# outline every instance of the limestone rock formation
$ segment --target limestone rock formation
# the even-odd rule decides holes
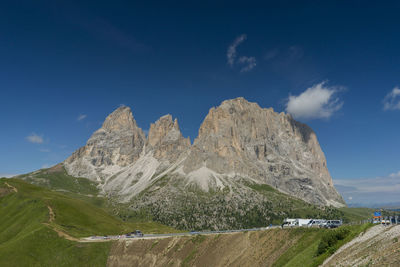
[[[277,113],[271,109],[262,109],[258,104],[249,102],[243,98],[224,101],[218,108],[211,108],[199,130],[199,135],[192,146],[190,154],[184,163],[183,171],[188,174],[201,168],[206,168],[218,173],[222,180],[225,173],[234,177],[246,178],[271,185],[281,191],[294,195],[311,203],[339,206],[344,202],[341,197],[336,191],[328,171],[325,157],[321,149],[314,132],[306,125],[295,121],[289,114]],[[197,177],[197,179],[206,179],[206,177]]]
[[[157,159],[168,159],[173,163],[180,155],[180,154],[188,150],[191,144],[189,138],[184,138],[181,134],[177,119],[172,120],[172,116],[168,114],[162,117],[157,121],[153,124],[150,125],[146,147],[147,151],[154,150],[154,157]]]
[[[145,141],[145,136],[142,130],[137,125],[134,119],[130,108],[124,106],[117,109],[106,118],[101,128],[96,131],[90,138],[85,146],[80,148],[69,157],[64,163],[67,170],[70,175],[95,179],[100,181],[110,175],[113,175],[115,171],[134,162],[140,157]]]

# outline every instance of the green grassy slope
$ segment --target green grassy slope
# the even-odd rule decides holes
[[[175,194],[172,198],[186,203],[186,205],[175,204],[168,209],[164,202],[147,205],[143,208],[132,210],[129,205],[142,202],[142,199],[134,199],[133,203],[125,204],[117,203],[98,195],[99,191],[96,183],[85,178],[78,178],[68,175],[61,163],[48,169],[43,169],[16,177],[30,183],[55,190],[73,198],[83,200],[103,209],[110,213],[119,217],[125,221],[138,222],[154,219],[164,224],[171,225],[181,229],[194,229],[198,230],[211,228],[207,224],[210,220],[206,218],[208,214],[214,213],[218,210],[217,216],[221,216],[221,220],[228,217],[233,217],[236,223],[231,223],[230,228],[260,227],[269,224],[280,224],[284,218],[312,218],[341,219],[346,223],[363,220],[371,218],[373,210],[365,208],[347,208],[319,207],[283,193],[268,185],[255,184],[244,182],[244,185],[250,188],[254,194],[262,195],[265,200],[249,208],[246,202],[239,213],[230,213],[225,209],[221,210],[221,206],[229,206],[230,204],[224,202],[228,192],[212,192],[206,193],[199,190],[187,188],[181,197]],[[157,181],[155,185],[161,187],[168,185],[170,181],[166,178]],[[145,191],[138,195],[153,198],[153,191]],[[184,217],[186,225],[179,225]],[[204,214],[203,222],[199,223],[200,217]]]
[[[49,188],[57,191],[77,193],[78,194],[91,196],[95,196],[100,192],[97,188],[97,183],[85,178],[76,177],[68,175],[62,164],[58,164],[51,168],[45,169],[41,169],[27,174],[16,176],[15,178],[21,179],[33,184],[40,186]]]
[[[53,229],[59,230],[75,238],[93,235],[102,235],[119,234],[139,228],[145,232],[170,232],[174,229],[153,222],[147,223],[127,223],[109,214],[104,210],[82,200],[78,199],[15,179],[0,179],[0,266],[70,266],[74,265],[83,266],[105,266],[111,242],[101,243],[80,243],[68,240],[58,235]],[[54,220],[50,221],[49,206],[55,214]],[[18,192],[11,190],[6,183],[16,188]]]
[[[278,259],[273,266],[283,266],[287,267],[308,266],[314,267],[318,266],[344,244],[350,241],[361,233],[366,231],[373,224],[365,224],[361,225],[342,226],[336,229],[299,228],[295,229],[287,229],[288,231],[292,231],[291,235],[296,236],[301,236],[299,240]]]
[[[339,208],[341,209],[339,210],[342,211],[347,219],[351,222],[356,222],[368,219],[371,219],[375,210],[370,208],[356,208],[348,207]]]

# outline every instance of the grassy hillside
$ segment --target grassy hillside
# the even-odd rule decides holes
[[[85,266],[105,266],[111,243],[80,243],[72,241],[60,236],[56,231],[72,239],[93,235],[106,235],[122,233],[136,229],[140,229],[145,232],[172,232],[171,228],[152,222],[127,223],[109,214],[105,211],[87,202],[15,179],[0,179],[0,266],[70,266],[74,265]]]
[[[174,188],[170,188],[173,183],[180,183],[179,181],[166,176],[156,181],[128,204],[117,203],[111,198],[107,199],[100,195],[96,183],[84,178],[79,178],[68,175],[63,166],[60,164],[48,169],[43,169],[17,177],[30,183],[55,190],[73,198],[83,200],[103,209],[125,221],[137,222],[143,220],[154,220],[163,224],[186,230],[219,229],[230,229],[260,227],[272,224],[281,224],[283,219],[288,217],[295,218],[310,218],[343,219],[344,223],[363,220],[371,217],[372,210],[360,208],[344,208],[338,209],[331,207],[319,207],[283,193],[268,185],[253,184],[245,181],[238,188],[245,188],[246,197],[231,196],[231,192],[225,190],[209,192],[205,192],[195,187],[187,187],[183,185],[176,184]],[[165,191],[159,199],[156,193],[160,188]],[[166,197],[171,200],[167,203],[165,201]]]
[[[343,212],[346,219],[350,222],[356,222],[368,219],[371,219],[375,210],[370,208],[356,208],[344,207],[339,210]]]
[[[14,178],[21,179],[33,184],[40,186],[49,188],[57,191],[66,192],[77,193],[83,195],[92,196],[96,196],[100,192],[97,188],[97,183],[93,182],[88,179],[84,178],[75,177],[67,174],[62,164],[59,164],[50,168],[41,169],[28,174],[20,175]]]
[[[308,266],[316,267],[323,263],[324,260],[334,253],[337,249],[357,236],[362,232],[364,232],[373,224],[365,224],[361,225],[344,226],[336,229],[314,229],[304,228],[290,229],[293,236],[301,236],[296,243],[277,259],[273,266],[283,266],[287,267]]]

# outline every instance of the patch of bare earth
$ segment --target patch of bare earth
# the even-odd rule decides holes
[[[59,236],[71,241],[75,241],[79,242],[81,240],[71,236],[65,232],[59,229],[54,225],[52,223],[55,219],[55,214],[51,206],[47,205],[49,212],[49,218],[48,223],[43,223],[57,233]]]
[[[0,197],[3,197],[7,195],[12,192],[12,189],[8,188],[0,187]]]
[[[18,192],[18,189],[15,187],[11,185],[6,182],[4,183],[15,192]]]
[[[113,243],[109,256],[107,266],[271,266],[291,245],[297,241],[298,237],[289,237],[289,231],[277,230],[258,231],[257,232],[237,233],[214,235],[190,236],[174,237],[156,240],[138,240],[120,241]]]
[[[343,246],[334,254],[324,262],[322,266],[400,266],[400,225],[390,226],[377,225],[371,228],[366,232],[361,234],[351,241]]]

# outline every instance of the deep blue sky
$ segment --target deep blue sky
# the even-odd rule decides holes
[[[279,4],[273,3],[240,5],[230,2],[215,4],[153,4],[146,6],[135,4],[135,1],[1,1],[0,6],[0,152],[0,174],[23,173],[60,162],[76,149],[84,144],[93,131],[99,128],[104,118],[121,104],[130,106],[140,127],[147,130],[151,122],[168,113],[178,118],[183,134],[194,139],[201,123],[211,107],[219,105],[223,100],[242,96],[265,107],[273,107],[277,112],[285,111],[289,95],[297,96],[311,87],[325,81],[328,88],[339,86],[334,95],[342,105],[327,118],[299,118],[315,130],[328,161],[328,167],[334,179],[349,179],[382,177],[400,171],[400,109],[383,110],[383,100],[400,82],[400,5],[389,1],[379,5],[358,1],[283,1]],[[247,38],[236,47],[236,63],[231,66],[227,60],[227,48],[244,33]],[[257,66],[246,72],[240,71],[243,66],[238,61],[241,56],[254,57]],[[31,143],[26,137],[35,134],[43,139],[43,143]],[[81,122],[76,119],[81,115],[87,115]]]

